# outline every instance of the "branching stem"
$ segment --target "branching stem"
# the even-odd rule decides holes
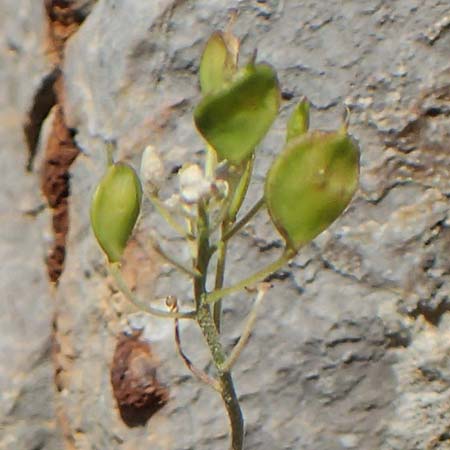
[[[206,295],[205,302],[208,304],[212,304],[218,301],[224,297],[235,293],[245,288],[256,284],[281,268],[291,259],[295,256],[295,252],[287,248],[280,257],[275,261],[249,277],[229,287],[214,291]]]
[[[185,364],[190,371],[201,381],[209,385],[214,389],[219,392],[221,392],[221,388],[219,382],[210,376],[202,370],[196,367],[187,356],[184,352],[181,345],[181,341],[179,327],[179,321],[176,317],[174,320],[174,332],[176,347],[179,354]],[[172,298],[167,303],[169,307],[172,312],[178,312],[178,306],[175,298],[174,302]]]
[[[203,276],[195,279],[194,280],[194,292],[197,308],[197,321],[210,351],[215,366],[218,372],[218,380],[220,388],[220,392],[229,418],[231,431],[231,443],[230,450],[243,450],[244,429],[242,412],[235,391],[231,373],[220,369],[221,365],[225,362],[226,357],[221,344],[219,334],[209,305],[203,302],[206,291],[206,281],[211,252],[209,241],[209,228],[208,217],[203,204],[198,204],[197,254],[195,267]]]
[[[261,208],[264,205],[265,201],[264,197],[261,197],[250,210],[223,235],[222,240],[227,241],[249,222],[256,214]]]
[[[198,270],[187,267],[186,265],[178,261],[168,254],[164,250],[154,238],[151,238],[151,243],[154,250],[164,259],[169,263],[180,270],[182,272],[193,278],[202,276]]]
[[[184,228],[173,216],[170,210],[166,206],[156,195],[148,196],[148,197],[155,209],[166,222],[170,226],[181,236],[187,239],[193,238],[187,234]]]
[[[256,299],[249,314],[242,333],[237,343],[224,363],[220,368],[224,371],[230,371],[236,361],[247,343],[249,339],[255,323],[257,317],[257,313],[262,300],[270,287],[270,284],[263,283],[259,286]]]
[[[182,312],[174,312],[166,311],[155,308],[150,305],[144,304],[131,290],[128,286],[121,273],[119,263],[113,263],[109,265],[109,270],[115,281],[119,289],[126,298],[138,309],[142,311],[158,317],[177,319],[195,319],[196,315],[196,311]]]

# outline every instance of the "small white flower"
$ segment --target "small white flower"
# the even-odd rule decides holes
[[[201,199],[211,194],[211,182],[207,180],[199,166],[195,164],[190,164],[182,167],[182,168],[179,172],[179,181],[181,197],[188,204],[196,203]]]
[[[142,155],[141,163],[140,176],[144,191],[150,196],[155,195],[158,191],[165,178],[164,164],[157,150],[149,144],[145,149]]]

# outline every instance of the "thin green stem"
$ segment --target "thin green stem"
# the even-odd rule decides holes
[[[243,172],[238,171],[234,173],[230,172],[228,180],[229,181],[230,195],[231,201],[228,213],[228,218],[230,223],[234,223],[237,215],[241,207],[247,192],[249,185],[253,167],[254,158],[254,154],[248,161]]]
[[[205,174],[207,178],[212,179],[213,179],[216,166],[217,166],[217,158],[216,151],[211,146],[207,144],[206,150],[205,167]]]
[[[106,144],[106,153],[107,159],[106,163],[107,167],[108,167],[114,164],[114,159],[113,155],[115,150],[115,146],[114,142],[110,141],[109,140]]]
[[[118,263],[113,263],[109,265],[109,270],[111,274],[116,282],[117,286],[124,296],[138,309],[145,312],[159,317],[176,319],[196,319],[196,311],[182,312],[174,312],[166,311],[155,308],[150,305],[144,304],[131,290],[128,286],[121,273],[120,268]]]
[[[223,287],[227,248],[227,242],[222,240],[218,243],[217,256],[217,261],[215,283],[214,290],[218,290]],[[213,305],[213,314],[214,322],[220,335],[221,326],[222,304],[221,299]],[[226,226],[222,225],[222,230],[224,230]]]
[[[230,450],[242,450],[244,434],[243,417],[234,387],[232,377],[229,371],[224,371],[220,370],[220,366],[224,363],[226,358],[220,340],[218,331],[213,319],[209,305],[202,302],[206,291],[206,277],[211,254],[211,250],[209,242],[209,229],[208,216],[204,206],[201,202],[198,206],[197,255],[195,263],[195,267],[203,276],[194,279],[194,292],[197,309],[197,321],[210,351],[213,361],[218,372],[218,379],[220,388],[220,392],[226,408],[230,423],[231,431],[231,443]]]
[[[209,229],[208,216],[203,203],[198,203],[198,210],[197,233],[197,253],[195,261],[195,268],[202,276],[194,278],[194,296],[196,303],[197,311],[200,304],[200,301],[206,289],[207,271],[211,254],[209,242]]]
[[[265,201],[264,197],[261,197],[249,211],[224,234],[222,239],[225,241],[229,240],[233,236],[253,218],[261,208],[264,205]]]
[[[221,387],[218,381],[210,376],[202,370],[198,368],[193,364],[189,358],[184,352],[181,345],[181,340],[179,326],[179,320],[174,318],[174,331],[176,347],[179,354],[185,364],[190,371],[198,378],[204,383],[210,385],[214,389],[219,392],[221,392]],[[175,302],[175,306],[170,310],[177,313],[178,308]]]
[[[233,380],[230,371],[223,371],[221,368],[225,361],[225,354],[222,346],[220,342],[219,335],[211,315],[208,305],[202,304],[198,311],[197,320],[207,343],[213,358],[214,363],[219,373],[220,392],[226,408],[229,419],[231,431],[231,443],[230,450],[242,450],[244,438],[244,425],[243,416],[235,390]]]
[[[170,211],[164,204],[156,195],[148,196],[148,197],[155,209],[172,228],[180,235],[188,239],[191,239],[191,236],[187,235],[185,228],[173,217]]]
[[[193,278],[200,277],[201,275],[199,271],[188,267],[184,264],[178,261],[164,251],[162,247],[158,244],[154,238],[151,238],[150,240],[153,248],[159,255],[172,265],[189,276]]]
[[[235,390],[231,373],[227,371],[220,374],[219,379],[222,392],[222,396],[229,418],[231,430],[231,441],[230,450],[243,450],[244,440],[244,420],[237,396]]]
[[[211,293],[206,295],[205,302],[209,304],[212,304],[218,301],[225,296],[235,293],[249,286],[256,284],[282,267],[291,259],[295,256],[295,251],[288,249],[283,252],[280,258],[275,261],[254,274],[232,286],[214,291]]]
[[[249,339],[255,323],[257,317],[257,313],[264,297],[270,285],[266,284],[258,289],[258,293],[254,303],[251,310],[249,314],[242,333],[237,343],[224,363],[221,367],[223,371],[230,371],[236,361],[244,348]]]
[[[249,184],[252,171],[254,158],[252,157],[247,163],[244,173],[238,177],[234,176],[230,177],[230,191],[228,197],[224,202],[223,208],[224,216],[219,216],[221,223],[221,237],[218,246],[218,252],[215,285],[215,291],[222,289],[224,280],[224,276],[227,248],[227,241],[234,233],[229,234],[231,227],[234,223],[237,214],[244,200]],[[213,317],[218,331],[220,334],[221,326],[222,302],[219,299],[213,306]],[[249,220],[256,212],[255,210],[247,220]]]

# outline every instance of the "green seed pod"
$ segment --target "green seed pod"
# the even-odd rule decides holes
[[[285,148],[271,167],[267,176],[265,186],[265,195],[267,207],[272,220],[278,230],[286,240],[288,247],[297,250],[303,245],[310,241],[328,227],[346,208],[358,186],[359,170],[359,148],[355,141],[350,138],[344,129],[337,132],[312,132],[289,141]]]
[[[237,55],[239,47],[238,39],[229,33],[221,32],[217,31],[212,34],[207,43],[203,52],[200,63],[199,74],[201,90],[204,95],[215,91],[221,88],[225,84],[231,80],[237,69]]]
[[[309,116],[310,106],[309,102],[305,98],[297,104],[292,113],[288,121],[287,126],[286,141],[289,141],[299,136],[303,135],[308,132],[309,126]]]
[[[238,172],[239,174],[239,181],[237,181],[236,186],[229,207],[227,220],[234,222],[243,202],[250,183],[252,174],[254,161],[254,157],[248,160],[246,165],[242,173]],[[237,175],[232,173],[228,181],[233,183],[233,178]]]
[[[121,258],[127,242],[133,230],[139,214],[142,196],[142,190],[140,181],[133,168],[123,163],[118,163],[110,165],[97,187],[92,199],[90,214],[92,228],[99,244],[107,255],[109,262],[118,262]]]
[[[217,153],[219,160],[227,160],[232,164],[237,166],[246,162],[252,155],[256,147],[266,134],[276,117],[280,102],[280,92],[275,72],[269,65],[263,64],[254,65],[250,64],[238,72],[232,81],[220,89],[204,97],[194,112],[194,120],[197,128],[207,142]]]

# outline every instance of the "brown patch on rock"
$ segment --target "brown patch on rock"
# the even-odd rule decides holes
[[[65,124],[63,111],[61,105],[56,105],[51,132],[47,143],[41,176],[41,185],[42,191],[53,211],[52,223],[54,234],[54,242],[47,258],[47,265],[49,278],[53,282],[57,282],[63,270],[65,257],[66,238],[69,226],[69,211],[68,198],[70,193],[69,182],[70,178],[69,171],[70,166],[78,155],[79,151],[74,142],[72,134]]]
[[[67,40],[79,27],[85,18],[87,13],[83,9],[76,5],[75,0],[45,0],[44,3],[47,16],[47,33],[46,44],[48,57],[54,64],[54,69],[43,78],[41,84],[37,89],[31,107],[28,112],[24,122],[23,128],[29,153],[29,158],[27,169],[31,170],[43,123],[54,105],[58,103],[62,104],[62,91],[56,92],[55,85],[61,78],[61,72],[60,67],[62,63],[64,53],[64,47]]]
[[[50,55],[48,56],[55,58],[57,63],[62,60],[63,56],[64,47],[67,40],[79,27],[85,18],[85,15],[76,4],[75,0],[45,0],[44,3],[48,19],[48,47]]]
[[[64,54],[64,48],[68,38],[76,31],[88,13],[87,1],[82,3],[77,0],[43,0],[47,16],[47,35],[46,40],[47,54],[53,67],[43,78],[34,95],[31,106],[24,120],[23,129],[29,155],[27,169],[31,171],[44,123],[47,118],[51,118],[50,131],[45,140],[45,152],[41,169],[41,189],[52,211],[52,224],[54,235],[54,242],[47,258],[47,265],[49,277],[52,282],[57,282],[63,270],[66,250],[66,238],[69,227],[69,208],[70,180],[69,169],[79,152],[74,140],[75,132],[67,127],[64,115],[64,92],[62,67]],[[55,369],[54,376],[55,387],[59,393],[67,388],[69,383],[70,363],[74,356],[67,352],[72,347],[66,334],[58,330],[59,316],[55,311],[52,338],[52,357]],[[69,417],[62,404],[56,401],[56,414],[59,427],[64,435],[64,447],[70,450],[77,448]]]
[[[117,402],[121,417],[125,424],[130,427],[145,425],[149,418],[167,403],[169,396],[168,388],[160,384],[157,378],[157,370],[159,363],[153,352],[149,343],[140,339],[141,332],[135,332],[130,336],[124,335],[120,336],[115,349],[111,370],[111,380],[114,396]]]
[[[74,140],[74,131],[67,127],[64,116],[63,77],[60,67],[62,63],[64,54],[64,47],[67,40],[79,27],[85,16],[73,0],[45,0],[45,6],[48,22],[47,44],[50,58],[55,64],[55,69],[46,78],[35,96],[34,103],[26,119],[24,126],[24,131],[30,155],[29,169],[33,160],[43,123],[52,108],[54,112],[50,134],[47,141],[41,175],[41,185],[42,191],[53,211],[52,223],[54,234],[54,242],[47,258],[48,275],[52,282],[57,282],[63,271],[66,251],[66,240],[69,224],[69,210],[70,180],[69,169],[79,152]]]

